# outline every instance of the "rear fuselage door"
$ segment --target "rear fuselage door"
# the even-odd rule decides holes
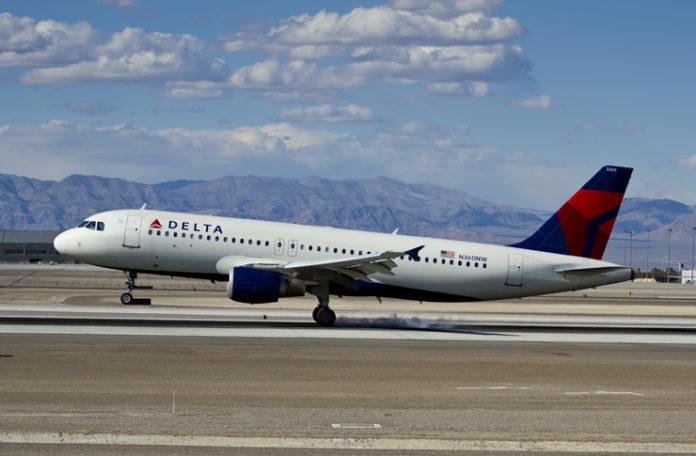
[[[142,220],[142,216],[136,215],[129,215],[127,218],[126,226],[124,235],[123,246],[131,248],[140,248],[140,229]]]
[[[504,285],[512,286],[516,286],[521,287],[523,284],[523,255],[518,253],[510,253],[508,256],[508,272],[507,279]]]

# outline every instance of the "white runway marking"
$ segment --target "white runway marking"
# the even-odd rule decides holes
[[[280,437],[226,437],[204,436],[108,434],[62,433],[0,432],[0,443],[95,445],[126,445],[194,447],[253,448],[283,448],[376,450],[417,451],[480,451],[495,452],[604,453],[645,454],[649,453],[696,454],[696,443],[639,442],[560,441],[546,440],[535,441],[521,440],[468,440],[416,438],[336,438],[328,437],[320,438]]]
[[[617,395],[638,396],[643,396],[643,394],[634,392],[624,391],[597,391],[593,392],[567,392],[563,394],[568,395]]]
[[[382,429],[381,424],[376,423],[372,424],[348,423],[333,423],[331,428],[338,429],[347,429],[351,430],[360,429]]]

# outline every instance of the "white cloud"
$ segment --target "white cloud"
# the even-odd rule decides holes
[[[101,5],[113,6],[122,7],[136,6],[140,4],[140,0],[102,0],[98,3]]]
[[[376,116],[370,108],[352,104],[346,106],[338,107],[327,104],[313,106],[290,108],[283,109],[277,118],[292,122],[323,122],[334,123],[357,122],[367,122],[376,120]]]
[[[96,115],[107,114],[115,109],[111,106],[104,105],[100,103],[87,101],[78,101],[74,102],[66,103],[65,107],[70,110],[81,114],[90,115]]]
[[[126,28],[122,32],[114,33],[108,41],[89,50],[91,57],[82,61],[63,66],[47,68],[35,68],[21,77],[23,83],[57,83],[98,81],[105,82],[138,82],[173,74],[192,64],[197,56],[204,48],[204,42],[190,35],[176,35],[160,33],[148,33],[138,28]]]
[[[71,25],[51,20],[38,21],[28,17],[18,17],[8,13],[0,13],[0,66],[44,66],[77,62],[87,57],[92,43],[98,39],[98,33],[87,23],[81,22]]]
[[[403,10],[408,10],[437,17],[445,17],[463,13],[482,11],[490,11],[502,5],[502,0],[393,0],[389,3],[396,9]]]
[[[153,129],[130,125],[83,125],[54,120],[42,124],[30,125],[10,124],[0,125],[0,154],[3,158],[3,172],[23,175],[27,169],[36,170],[33,177],[59,179],[73,173],[102,175],[149,183],[182,178],[215,178],[225,175],[261,174],[274,176],[303,177],[314,174],[336,179],[364,176],[392,176],[408,181],[431,182],[462,190],[493,201],[511,201],[528,206],[552,209],[576,189],[576,179],[568,179],[568,173],[577,173],[574,167],[554,167],[545,162],[541,164],[519,151],[506,151],[469,143],[466,124],[451,129],[418,122],[398,124],[380,123],[374,130],[357,135],[340,134],[318,129],[303,129],[285,122],[217,130],[200,130],[179,128]],[[529,176],[534,176],[535,186],[528,186]]]
[[[552,102],[551,97],[546,94],[542,94],[537,96],[533,96],[528,98],[515,100],[507,104],[509,107],[513,107],[527,109],[548,109],[556,107]]]
[[[341,90],[383,83],[397,85],[424,83],[430,91],[456,95],[488,96],[488,81],[506,81],[518,78],[531,68],[520,47],[509,42],[525,33],[516,19],[490,16],[489,11],[498,6],[498,1],[450,1],[428,2],[404,0],[368,8],[356,8],[344,14],[322,11],[316,14],[302,14],[277,22],[266,34],[240,33],[220,38],[224,50],[230,52],[253,51],[269,54],[267,59],[236,69],[228,79],[230,87],[237,89],[280,92],[291,91]]]

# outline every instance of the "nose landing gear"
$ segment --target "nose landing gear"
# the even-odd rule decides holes
[[[137,299],[132,296],[132,291],[137,288],[145,288],[150,289],[153,287],[137,287],[135,281],[137,277],[137,272],[133,271],[124,271],[126,274],[128,279],[125,283],[127,287],[127,292],[123,293],[120,298],[122,304],[127,305],[133,305],[137,304],[142,305],[151,305],[151,298],[143,298]]]

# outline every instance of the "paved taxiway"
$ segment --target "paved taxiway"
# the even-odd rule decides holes
[[[651,453],[696,454],[696,350],[693,331],[696,305],[689,288],[635,284],[537,299],[462,306],[409,303],[404,316],[398,301],[334,301],[344,326],[325,330],[310,323],[311,300],[286,300],[275,306],[221,308],[228,302],[219,284],[152,278],[156,290],[138,292],[153,297],[153,307],[122,307],[118,303],[122,279],[117,273],[46,270],[2,270],[0,274],[0,387],[0,454],[116,453],[165,454],[364,454],[363,449],[379,450],[380,455],[423,452],[506,454]],[[553,340],[524,339],[536,334]],[[436,328],[417,327],[424,322]]]

